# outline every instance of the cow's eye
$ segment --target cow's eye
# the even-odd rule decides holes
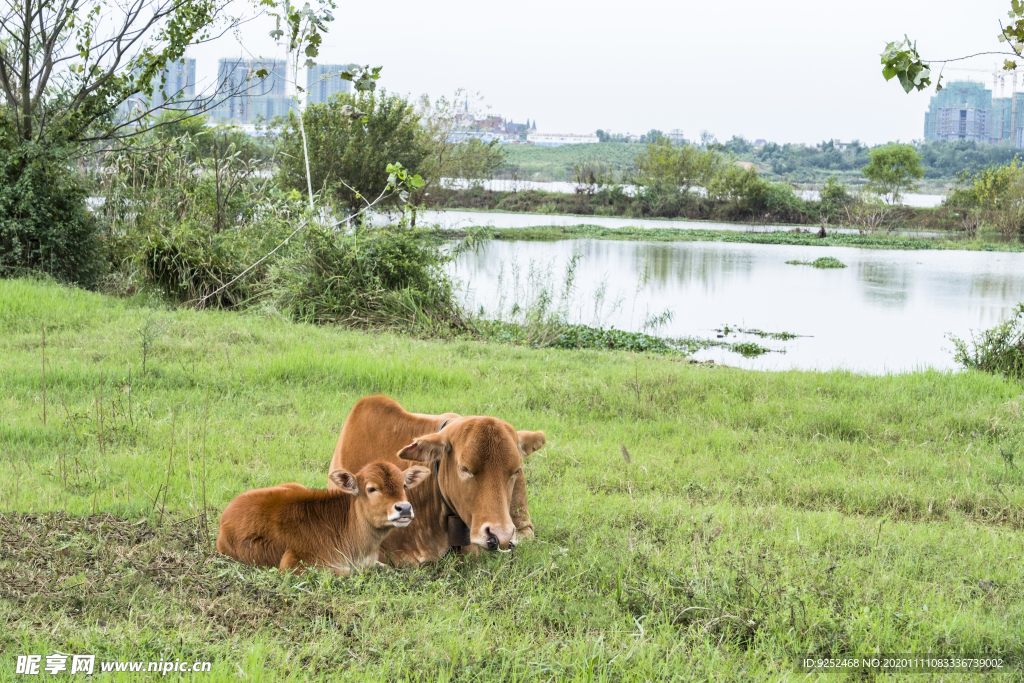
[[[372,486],[368,486],[366,490],[367,490],[367,493],[373,493],[377,491],[377,489]]]
[[[472,474],[469,469],[469,468],[463,465],[464,466],[460,466],[460,469],[462,473],[467,475],[472,476]]]

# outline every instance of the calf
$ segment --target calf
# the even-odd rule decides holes
[[[407,527],[415,516],[405,493],[424,480],[430,472],[424,467],[415,467],[402,471],[392,463],[374,462],[366,465],[355,475],[341,469],[333,471],[328,478],[337,490],[314,490],[293,482],[245,492],[231,501],[221,516],[217,544],[218,551],[242,563],[302,571],[305,567],[326,566],[347,577],[352,570],[364,569],[375,564],[382,540],[393,527]]]

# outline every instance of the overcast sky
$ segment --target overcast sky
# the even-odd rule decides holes
[[[504,3],[408,1],[346,3],[341,0],[318,62],[383,65],[380,86],[403,94],[439,96],[462,88],[481,93],[492,112],[517,121],[536,120],[539,132],[586,133],[601,128],[618,132],[681,129],[692,139],[707,129],[724,142],[734,134],[780,142],[816,143],[834,137],[871,143],[922,138],[924,112],[934,90],[906,95],[896,82],[884,82],[878,56],[886,42],[909,34],[927,59],[943,59],[999,48],[995,36],[1010,4],[1008,0],[864,0],[842,3],[818,0],[706,2],[638,0],[624,3],[520,0]],[[200,82],[215,80],[217,58],[244,52],[234,37],[192,49]],[[263,16],[242,29],[244,51],[264,57],[275,56],[275,43],[267,36],[273,22]],[[946,80],[969,77],[992,84],[991,74],[955,72],[947,67]],[[990,71],[999,57],[989,56],[959,64]],[[236,0],[235,11],[249,7]]]

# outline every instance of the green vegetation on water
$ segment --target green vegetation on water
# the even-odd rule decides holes
[[[582,223],[574,226],[539,226],[520,228],[505,228],[475,227],[470,232],[483,238],[532,241],[552,241],[583,238],[657,242],[694,241],[714,241],[740,243],[812,246],[836,246],[878,249],[923,250],[939,249],[944,250],[995,251],[1017,252],[1024,251],[1024,244],[1018,241],[997,243],[986,241],[982,238],[971,240],[957,240],[942,238],[920,238],[881,234],[864,235],[830,232],[822,239],[812,232],[779,230],[768,232],[756,231],[668,228],[641,228],[629,226],[618,228],[610,228]]]
[[[794,265],[806,265],[821,269],[847,268],[847,266],[839,260],[833,257],[822,257],[811,261],[791,260],[786,262],[787,264]]]
[[[768,332],[755,328],[744,328],[737,326],[724,325],[723,327],[715,330],[724,336],[727,336],[734,333],[738,333],[776,340],[783,341],[787,341],[795,339],[801,336],[790,332]]]
[[[212,661],[210,680],[672,680],[683,677],[742,681],[796,679],[795,656],[888,653],[1007,654],[1024,650],[1021,549],[1024,544],[1024,478],[1018,454],[1024,430],[1021,384],[981,372],[927,372],[871,377],[842,372],[761,373],[686,364],[671,355],[528,348],[460,340],[445,342],[291,322],[274,313],[177,310],[24,280],[0,280],[0,479],[0,648],[6,653],[0,678],[12,678],[15,653],[94,653],[101,659]],[[379,392],[393,396],[413,411],[498,415],[521,429],[544,429],[550,444],[526,460],[531,512],[539,536],[508,555],[455,556],[425,567],[378,570],[347,580],[317,572],[295,577],[233,564],[211,549],[218,511],[245,489],[290,481],[321,487],[342,420],[358,397]],[[43,399],[41,326],[45,322],[47,373]]]

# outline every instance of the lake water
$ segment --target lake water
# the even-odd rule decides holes
[[[1024,299],[1024,253],[871,250],[839,247],[806,247],[705,242],[653,243],[582,239],[553,242],[489,241],[478,252],[461,255],[452,272],[466,284],[465,303],[474,310],[482,309],[493,314],[517,301],[524,304],[543,281],[558,286],[573,255],[579,254],[575,292],[566,305],[574,321],[639,331],[645,316],[671,310],[674,319],[658,331],[661,336],[716,338],[715,329],[725,325],[807,335],[793,341],[774,341],[741,335],[728,337],[726,341],[753,341],[786,353],[769,353],[750,360],[721,348],[700,351],[695,358],[741,367],[766,370],[842,368],[867,373],[902,372],[924,367],[955,368],[947,332],[965,338],[971,330],[991,327],[1008,317],[1014,304]],[[810,261],[831,255],[849,267],[825,270],[786,264],[790,260]],[[593,301],[603,287],[605,293],[601,310],[595,317]]]

